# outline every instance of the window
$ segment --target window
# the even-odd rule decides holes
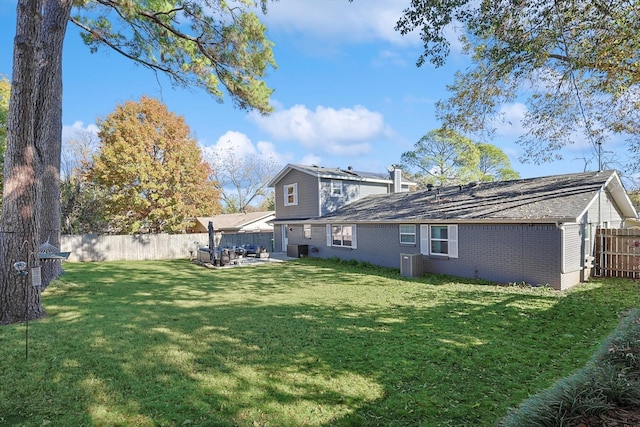
[[[402,223],[399,227],[400,237],[400,244],[416,244],[416,226],[413,224],[402,225]]]
[[[356,225],[327,225],[327,246],[347,247],[352,248],[356,248]]]
[[[342,195],[342,185],[343,185],[342,181],[336,180],[332,180],[331,183],[330,193],[332,197],[337,197]]]
[[[449,245],[448,238],[448,226],[431,226],[430,229],[431,234],[430,241],[430,252],[433,254],[448,254],[448,249]]]
[[[284,205],[287,206],[296,205],[298,204],[297,187],[297,183],[292,184],[284,185]]]
[[[312,237],[311,230],[311,225],[309,224],[303,224],[303,237],[309,239],[313,238]]]
[[[428,255],[436,255],[447,256],[451,258],[458,258],[458,225],[421,225],[420,229],[421,237],[421,253]]]

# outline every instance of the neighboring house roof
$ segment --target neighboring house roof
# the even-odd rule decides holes
[[[320,166],[310,165],[289,164],[284,168],[269,182],[268,186],[273,187],[288,173],[292,170],[297,170],[304,173],[321,178],[360,181],[384,183],[389,184],[394,182],[388,173],[380,173],[357,171],[349,167],[347,169],[335,168],[329,168]],[[408,185],[416,185],[412,182],[402,178],[402,183]]]
[[[222,214],[211,217],[197,217],[195,229],[206,232],[210,221],[212,222],[216,231],[238,231],[242,230],[247,231],[272,231],[273,227],[266,224],[266,222],[272,220],[275,216],[275,211],[260,211],[258,212],[237,213],[227,214]]]
[[[506,181],[473,183],[462,186],[452,186],[412,192],[368,196],[315,220],[319,222],[413,222],[422,221],[493,222],[576,222],[590,206],[598,200],[597,196],[599,191],[606,188],[625,218],[637,218],[637,213],[623,187],[618,175],[615,171],[602,171],[571,174]]]

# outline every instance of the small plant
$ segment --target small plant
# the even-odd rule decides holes
[[[508,286],[510,287],[525,288],[532,287],[527,282],[523,281],[519,282],[509,282]]]

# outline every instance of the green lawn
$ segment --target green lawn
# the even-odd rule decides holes
[[[0,327],[0,425],[44,426],[491,426],[528,397],[582,367],[630,308],[640,306],[640,283],[623,280],[594,281],[563,293],[544,288],[501,287],[440,276],[412,279],[401,277],[398,271],[312,259],[212,271],[185,261],[64,264],[66,274],[42,294],[48,317],[29,324],[28,360],[25,356],[25,324]]]

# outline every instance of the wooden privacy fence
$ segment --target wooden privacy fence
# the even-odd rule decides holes
[[[94,261],[139,260],[158,260],[187,258],[196,256],[198,248],[208,246],[208,233],[194,233],[192,234],[149,234],[127,235],[62,235],[60,241],[61,251],[72,252],[68,260],[73,262]],[[269,251],[273,251],[273,233],[262,232],[258,233],[229,233],[223,234],[220,243],[220,247],[250,244],[262,246]]]
[[[198,233],[196,234],[179,234],[175,235],[165,234],[112,235],[62,235],[60,241],[60,250],[71,252],[68,261],[74,262],[132,260],[148,260],[187,259],[197,252],[198,246],[206,246],[208,241],[208,233]]]
[[[602,229],[598,228],[596,232],[596,247],[595,260],[596,276],[613,277],[640,279],[640,229]]]

